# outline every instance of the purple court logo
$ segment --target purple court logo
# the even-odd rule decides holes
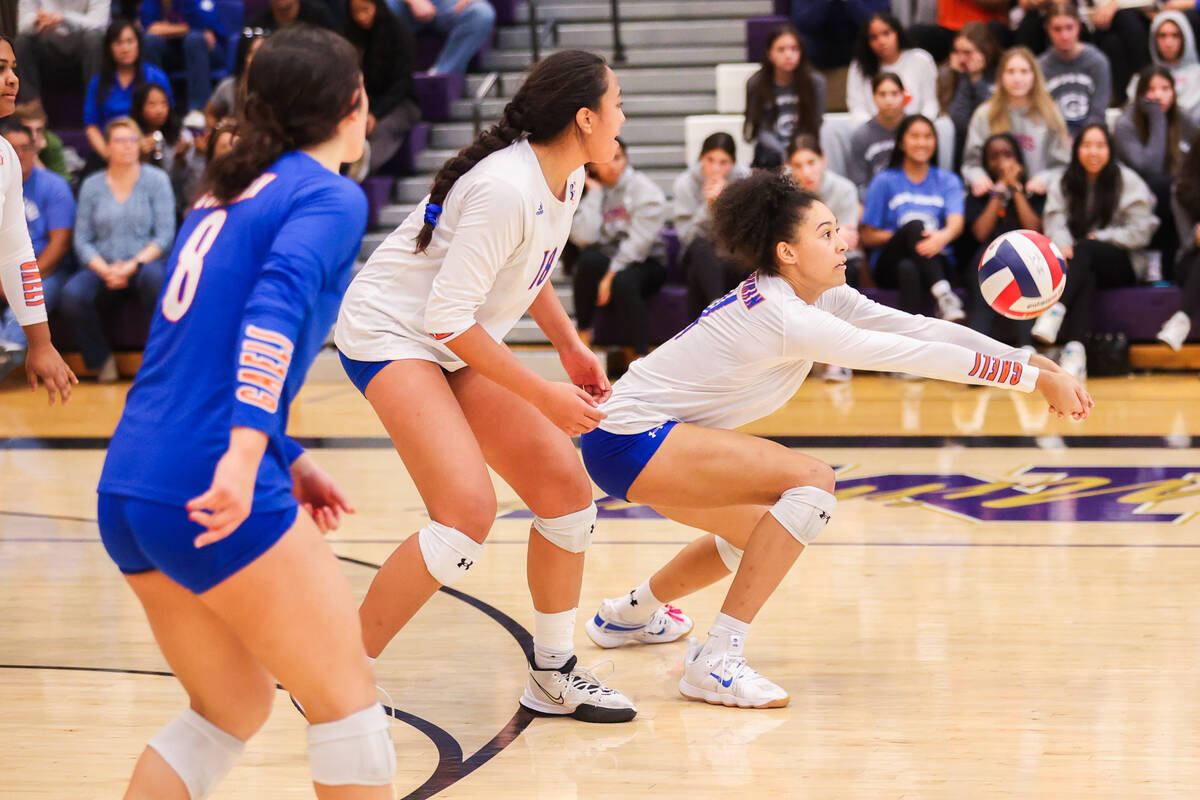
[[[1181,524],[1200,512],[1200,467],[1031,467],[1003,479],[957,473],[890,474],[838,479],[836,495],[841,503],[861,500],[898,507],[908,506],[948,512],[970,522],[1148,522]],[[596,501],[601,519],[642,519],[659,517],[652,509],[608,497]],[[522,509],[502,515],[506,518],[532,518],[530,511]],[[1160,505],[1171,502],[1171,511],[1159,511]]]

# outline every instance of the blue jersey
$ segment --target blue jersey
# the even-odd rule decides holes
[[[292,506],[290,464],[302,451],[285,435],[288,409],[336,317],[365,228],[366,202],[362,190],[348,179],[337,176],[303,153],[291,152],[281,157],[234,201],[222,206],[210,197],[199,199],[181,228],[173,250],[142,363],[111,441],[99,487],[101,492],[179,505],[209,489],[217,462],[228,447],[231,427],[251,427],[270,437],[256,480],[254,513]]]
[[[918,184],[912,182],[902,168],[888,169],[876,175],[868,186],[861,223],[876,228],[893,232],[914,220],[920,220],[930,233],[944,227],[949,216],[964,214],[964,192],[962,183],[956,174],[931,166],[924,180]],[[877,248],[871,255],[871,264],[875,263],[879,252]],[[950,255],[950,249],[948,245],[943,254]]]

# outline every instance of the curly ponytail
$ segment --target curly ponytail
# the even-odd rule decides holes
[[[770,275],[778,274],[775,251],[778,242],[792,240],[798,224],[802,221],[806,213],[819,199],[816,195],[797,186],[791,178],[777,171],[755,170],[749,177],[730,184],[718,196],[711,211],[712,231],[720,249],[732,257],[746,273],[757,271]]]
[[[232,151],[211,161],[205,173],[203,189],[223,203],[234,199],[271,164],[286,152],[316,145],[333,138],[340,122],[357,108],[361,82],[356,51],[346,40],[328,31],[302,23],[287,26],[267,39],[258,51],[237,89],[236,139]]]
[[[434,176],[425,212],[425,223],[417,235],[415,253],[424,252],[430,243],[442,205],[457,179],[490,154],[504,148],[525,137],[534,144],[553,140],[573,123],[580,107],[596,109],[608,86],[606,61],[599,56],[585,51],[567,50],[550,55],[534,66],[517,92],[506,106],[500,119],[496,124],[480,133],[476,140],[446,161]]]

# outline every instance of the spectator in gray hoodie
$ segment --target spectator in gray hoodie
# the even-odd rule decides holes
[[[1111,135],[1103,124],[1092,124],[1084,128],[1074,142],[1071,161],[1061,178],[1052,182],[1047,197],[1043,220],[1045,235],[1057,246],[1069,264],[1064,292],[1059,302],[1037,318],[1032,331],[1033,337],[1049,345],[1062,338],[1065,342],[1060,363],[1063,369],[1080,379],[1086,378],[1086,356],[1082,342],[1092,329],[1090,314],[1094,290],[1129,286],[1144,278],[1149,262],[1145,249],[1160,223],[1154,212],[1155,200],[1146,183],[1132,170],[1118,163]]]
[[[574,216],[569,240],[582,250],[575,266],[574,285],[574,302],[577,324],[582,331],[590,331],[597,306],[610,306],[627,335],[628,343],[639,354],[647,353],[652,343],[647,300],[660,289],[665,280],[665,245],[659,234],[669,212],[664,194],[652,180],[629,166],[624,142],[618,138],[619,152],[612,162],[588,165],[587,189]]]
[[[846,175],[857,187],[860,200],[864,199],[871,180],[879,173],[888,168],[895,142],[897,129],[904,118],[904,104],[905,90],[901,78],[893,72],[881,72],[872,81],[873,97],[877,110],[877,114],[855,130],[851,137],[845,167]]]
[[[696,317],[715,299],[725,294],[744,279],[745,273],[733,261],[719,255],[710,234],[709,210],[712,204],[728,183],[750,175],[747,168],[735,164],[736,145],[730,133],[718,132],[707,137],[702,144],[698,162],[678,175],[673,187],[673,224],[683,250],[682,265],[687,283],[689,312],[691,317]]]
[[[1051,5],[1045,15],[1045,27],[1052,47],[1039,57],[1039,63],[1046,81],[1046,88],[1054,99],[1067,125],[1069,133],[1073,135],[1089,123],[1104,123],[1106,110],[1110,103],[1112,87],[1111,67],[1105,55],[1095,46],[1079,41],[1082,25],[1076,5],[1068,2],[1056,2]]]
[[[1193,30],[1185,15],[1178,11],[1164,11],[1157,14],[1150,26],[1149,43],[1153,63],[1169,70],[1173,77],[1177,102],[1181,110],[1194,121],[1200,123],[1200,65]],[[1127,90],[1130,97],[1136,97],[1135,86],[1138,76],[1134,75]]]

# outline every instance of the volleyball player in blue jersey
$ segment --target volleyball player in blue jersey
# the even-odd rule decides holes
[[[337,35],[299,25],[275,34],[257,53],[240,90],[237,144],[208,167],[205,188],[179,231],[143,361],[109,450],[99,488],[99,522],[104,545],[143,604],[156,641],[190,697],[190,706],[152,738],[135,767],[126,798],[203,798],[220,782],[272,710],[276,678],[289,688],[307,710],[309,767],[318,798],[390,798],[395,760],[384,711],[377,701],[350,587],[318,530],[334,527],[348,505],[333,481],[285,434],[288,408],[334,321],[366,223],[363,193],[336,170],[361,156],[368,110],[355,51]]]

